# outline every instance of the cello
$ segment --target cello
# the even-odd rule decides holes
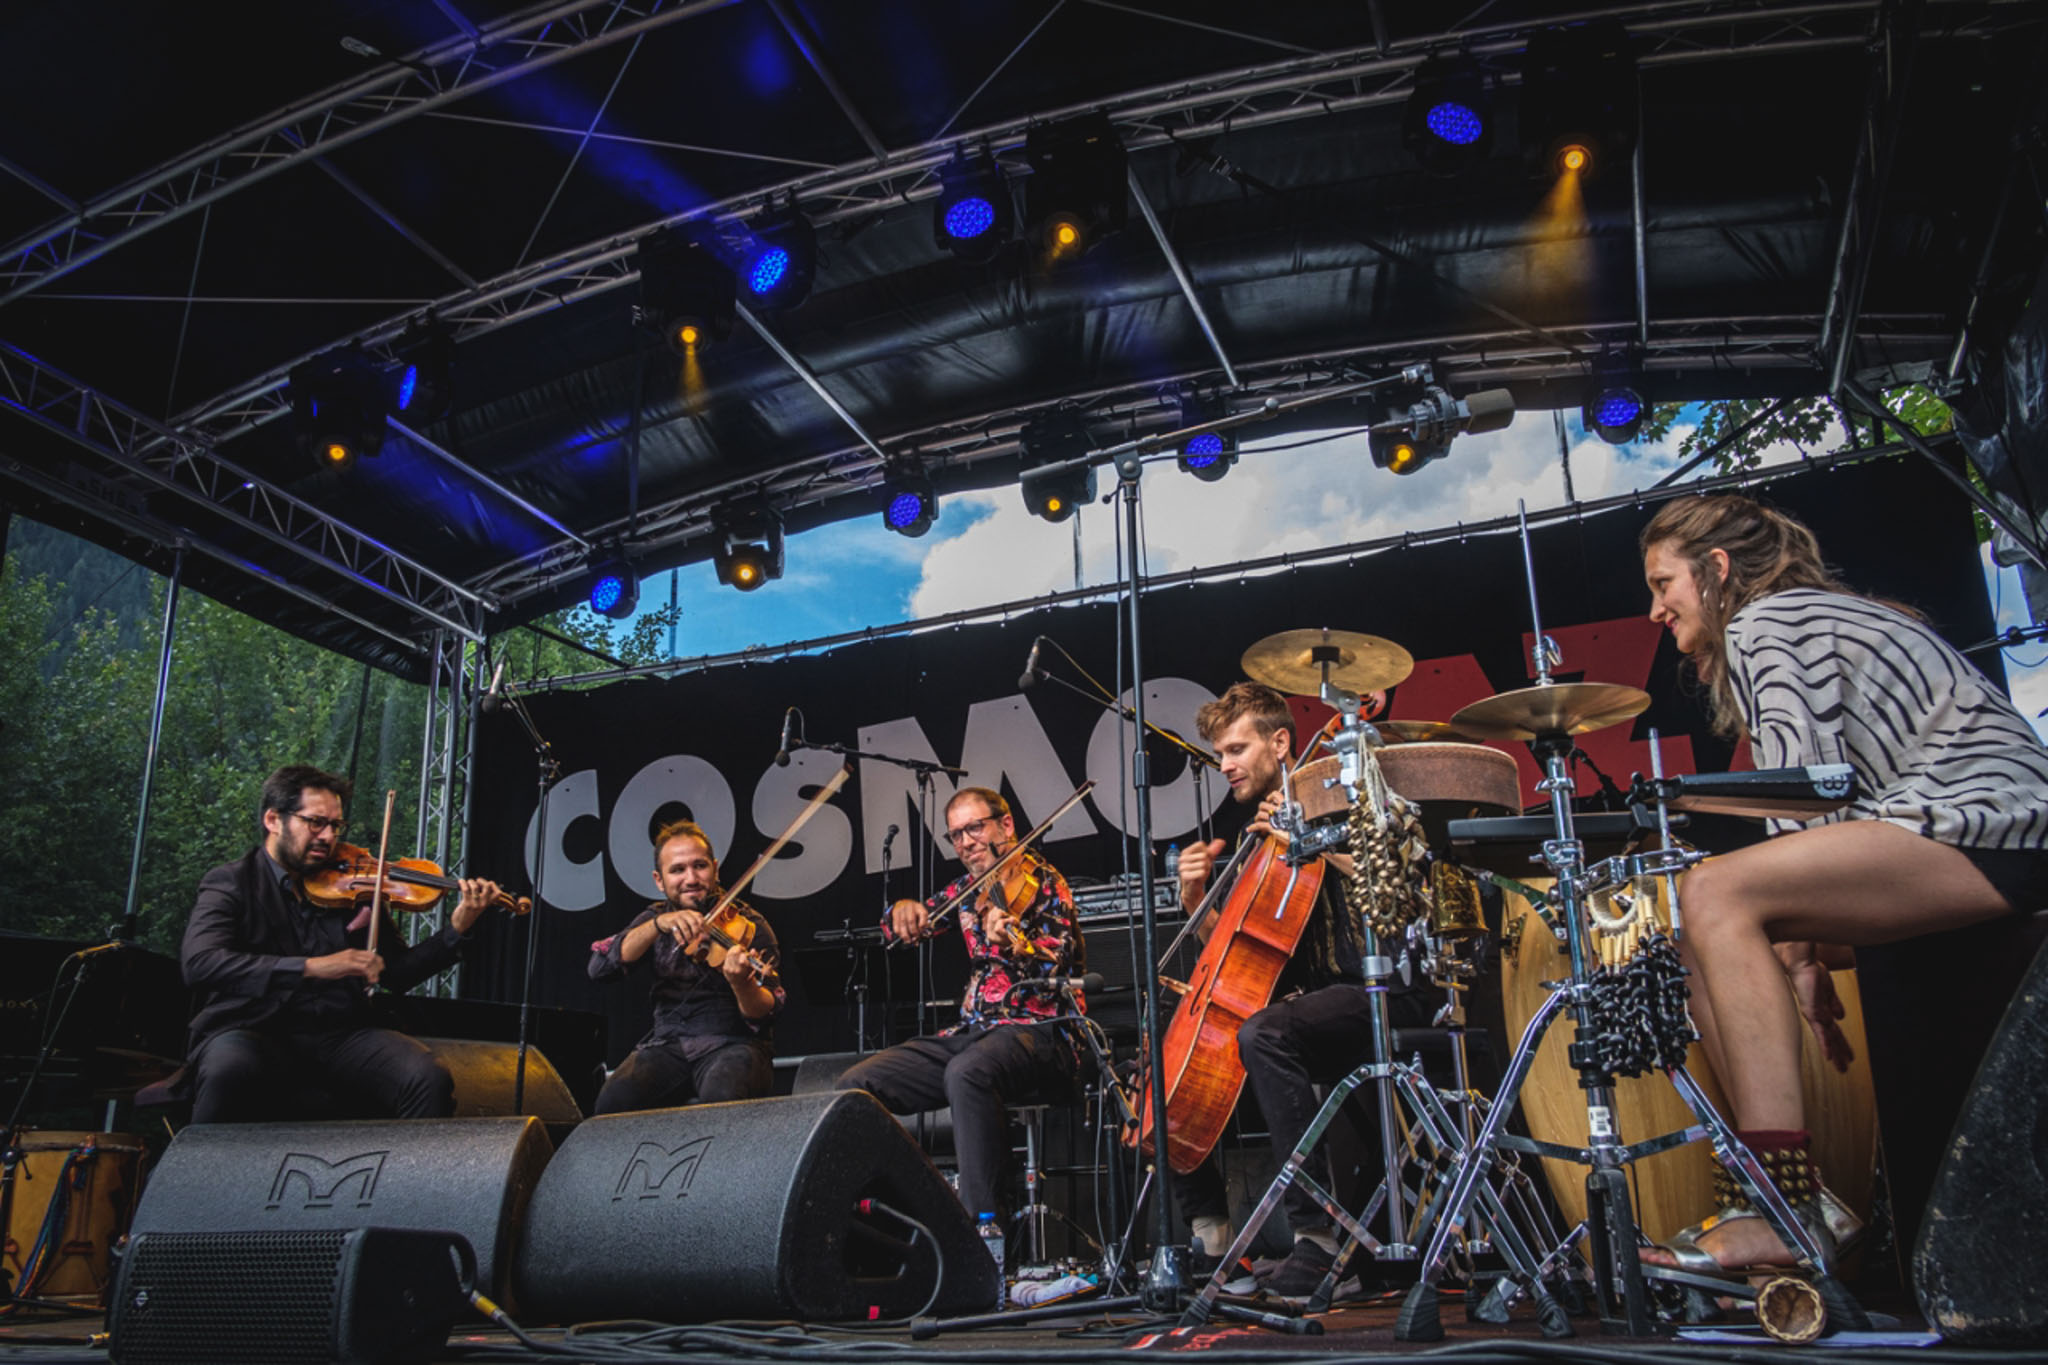
[[[1327,865],[1320,857],[1292,867],[1285,860],[1286,836],[1276,833],[1246,843],[1213,880],[1210,893],[1189,919],[1198,925],[1230,869],[1243,863],[1162,1039],[1168,1163],[1175,1172],[1189,1173],[1211,1153],[1242,1092],[1246,1074],[1237,1047],[1237,1032],[1249,1016],[1268,1005],[1280,975],[1295,950],[1319,895]],[[1126,1144],[1154,1154],[1153,1088],[1141,1070],[1139,1123],[1126,1134]],[[1298,770],[1302,760],[1295,760],[1284,772]],[[1321,734],[1303,752],[1313,752]]]

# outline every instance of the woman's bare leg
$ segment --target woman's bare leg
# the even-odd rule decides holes
[[[1703,999],[1718,1045],[1709,1047],[1740,1128],[1796,1130],[1805,1127],[1800,1069],[1800,1017],[1772,943],[1809,940],[1854,945],[1877,944],[1997,918],[2011,909],[1964,854],[1893,824],[1858,820],[1800,831],[1704,863],[1687,874],[1682,887],[1686,946],[1697,969],[1695,1000]],[[1724,1265],[1791,1262],[1790,1252],[1762,1220],[1741,1220],[1715,1229],[1702,1243]]]

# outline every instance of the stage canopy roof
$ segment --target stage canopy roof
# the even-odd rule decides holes
[[[418,677],[434,639],[474,638],[580,598],[592,560],[621,552],[647,573],[710,555],[725,507],[767,504],[790,530],[875,510],[886,459],[918,458],[940,491],[1016,480],[1021,424],[1054,405],[1081,411],[1097,445],[1176,425],[1183,394],[1292,398],[1425,361],[1455,393],[1506,386],[1521,406],[1576,407],[1594,367],[1634,358],[1655,400],[1825,392],[1943,372],[1976,298],[2024,268],[1995,226],[2013,192],[2014,137],[2038,118],[2048,6],[1980,1],[1583,4],[1174,0],[569,1],[524,8],[498,0],[176,5],[110,0],[18,10],[0,72],[0,492],[12,506],[165,570],[182,544],[189,585],[326,646]],[[992,157],[1021,217],[1030,201],[1032,133],[1090,114],[1128,156],[1128,224],[1077,259],[1052,266],[1025,240],[981,263],[942,250],[933,226],[944,164],[961,152]],[[665,225],[734,262],[792,207],[815,225],[816,275],[808,301],[784,310],[742,300],[732,335],[683,360],[637,324],[640,239]],[[1613,19],[1637,72],[1591,103],[1640,126],[1639,173],[1610,155],[1571,205],[1521,155],[1526,48],[1545,27]],[[288,375],[302,361],[350,342],[379,367],[398,361],[433,323],[453,338],[452,406],[428,420],[400,416],[380,456],[322,469],[296,438]],[[1425,173],[1403,144],[1404,115],[1425,60],[1468,56],[1493,90],[1491,153],[1452,174]],[[1334,427],[1380,415],[1348,399],[1317,416]],[[2018,218],[2036,219],[2038,187],[2020,175]]]

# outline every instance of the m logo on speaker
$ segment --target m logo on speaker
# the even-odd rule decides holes
[[[616,1203],[631,1194],[640,1199],[660,1198],[672,1190],[674,1197],[679,1199],[686,1195],[713,1139],[707,1135],[670,1150],[658,1143],[643,1141],[638,1143],[618,1181],[613,1198]]]
[[[331,1209],[342,1197],[344,1188],[360,1180],[354,1199],[355,1207],[362,1208],[371,1204],[384,1161],[391,1151],[387,1149],[358,1154],[333,1163],[311,1154],[292,1152],[286,1154],[275,1175],[266,1208],[275,1209],[283,1204],[294,1182],[303,1186],[304,1209]]]

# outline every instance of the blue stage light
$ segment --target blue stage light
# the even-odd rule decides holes
[[[925,499],[915,492],[903,492],[893,497],[885,513],[885,520],[890,528],[901,531],[916,521],[924,511]]]
[[[894,461],[889,466],[879,492],[884,524],[887,529],[907,537],[923,536],[930,528],[938,515],[938,502],[931,480],[920,462],[913,457]]]
[[[1204,431],[1189,437],[1183,442],[1177,457],[1177,465],[1184,472],[1206,482],[1212,482],[1223,478],[1235,462],[1237,453],[1235,437],[1222,432]],[[1220,397],[1188,395],[1182,398],[1180,406],[1180,425],[1185,428],[1214,422],[1229,415],[1227,406]]]
[[[1468,146],[1478,141],[1484,130],[1483,122],[1475,111],[1456,101],[1445,101],[1434,106],[1426,114],[1426,125],[1433,134],[1447,143],[1461,147]]]
[[[769,245],[757,253],[749,263],[747,277],[749,289],[757,295],[767,294],[779,284],[787,273],[790,265],[790,253],[782,247]]]
[[[397,407],[400,412],[408,410],[417,391],[419,376],[418,365],[408,364],[403,367],[397,391]]]
[[[625,582],[617,573],[608,573],[599,577],[592,585],[589,594],[589,605],[592,611],[601,614],[606,614],[612,611],[625,594]]]
[[[1606,428],[1620,428],[1636,421],[1643,411],[1643,402],[1637,394],[1628,389],[1612,389],[1604,392],[1598,397],[1595,408],[1595,425]]]
[[[1205,468],[1215,463],[1224,453],[1224,439],[1218,434],[1211,432],[1195,436],[1186,443],[1183,453],[1187,467],[1191,470]]]
[[[953,203],[946,212],[945,229],[953,239],[967,241],[980,237],[994,226],[996,214],[990,201],[979,196],[972,196]]]

